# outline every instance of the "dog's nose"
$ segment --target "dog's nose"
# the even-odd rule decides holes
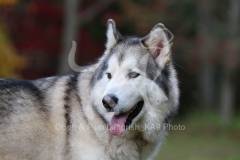
[[[115,95],[111,94],[107,95],[105,95],[102,100],[102,102],[104,106],[107,110],[108,111],[112,111],[113,107],[117,105],[118,101],[118,99]]]

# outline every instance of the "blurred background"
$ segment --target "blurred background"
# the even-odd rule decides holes
[[[144,36],[148,34],[154,25],[160,22],[164,24],[174,35],[172,50],[174,63],[178,73],[181,93],[179,113],[176,118],[173,125],[182,125],[185,129],[172,129],[156,159],[173,160],[240,160],[240,58],[240,0],[183,0],[179,1],[169,0],[124,0],[120,1],[108,0],[35,0],[0,0],[0,77],[5,78],[33,79],[71,72],[67,61],[72,39],[77,42],[77,47],[76,63],[81,66],[93,63],[104,51],[106,24],[109,18],[114,19],[121,33],[126,34]]]

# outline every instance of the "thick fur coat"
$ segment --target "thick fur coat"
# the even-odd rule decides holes
[[[0,79],[0,160],[7,160],[98,160],[152,160],[157,153],[167,133],[167,129],[164,125],[169,124],[178,107],[178,102],[179,94],[177,80],[175,71],[171,61],[171,55],[169,39],[166,34],[166,28],[161,24],[156,25],[148,35],[142,38],[136,37],[124,37],[117,30],[113,20],[108,20],[106,51],[96,64],[90,66],[79,72],[67,75],[58,76],[31,81],[4,79]]]

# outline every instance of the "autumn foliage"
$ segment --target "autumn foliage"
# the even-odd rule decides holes
[[[17,54],[6,33],[7,33],[5,28],[4,28],[2,24],[0,24],[0,58],[0,77],[3,78],[11,77],[14,78],[19,78],[21,69],[25,68],[27,63],[27,59]]]

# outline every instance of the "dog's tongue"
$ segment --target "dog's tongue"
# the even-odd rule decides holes
[[[128,116],[128,114],[122,114],[120,115],[114,115],[111,120],[110,129],[110,133],[113,135],[118,136],[122,134],[124,132],[125,128],[125,123]]]

